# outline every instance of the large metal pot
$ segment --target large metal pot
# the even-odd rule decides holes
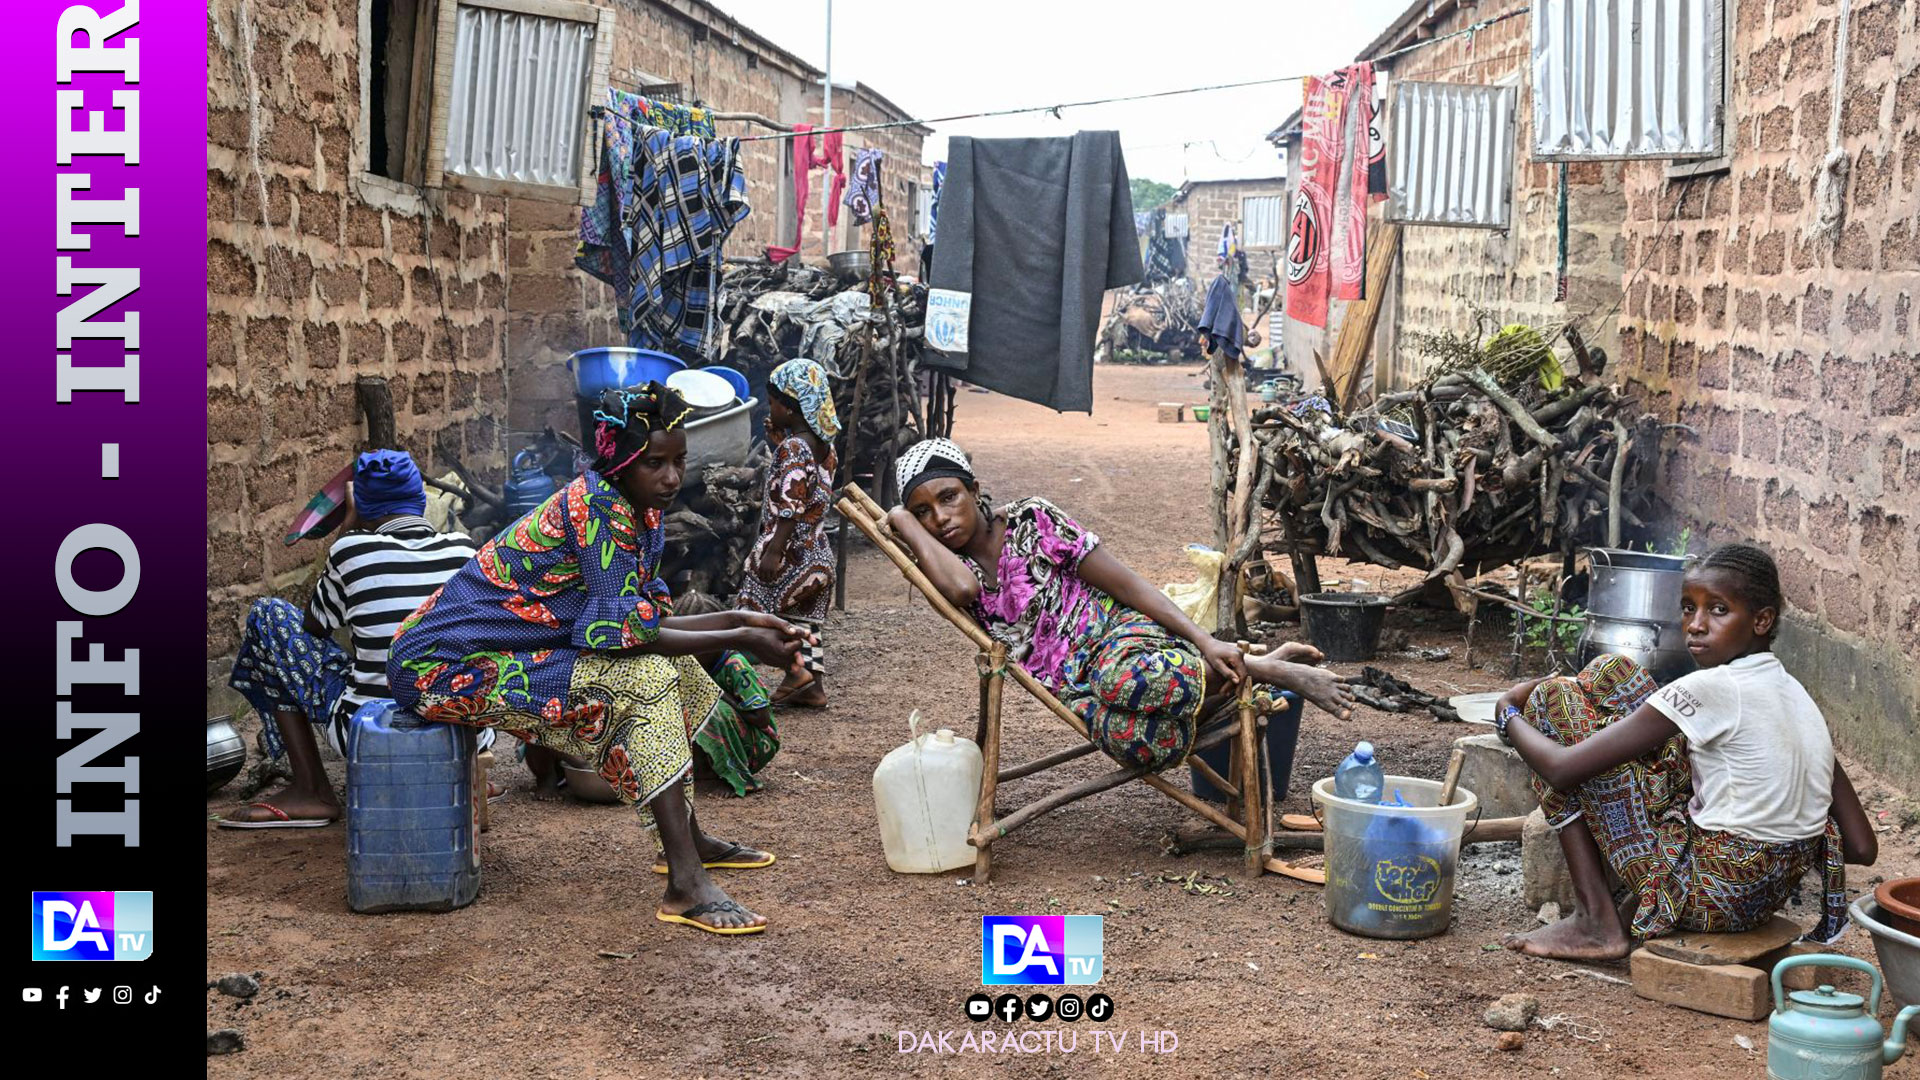
[[[1586,625],[1576,651],[1582,666],[1601,654],[1614,653],[1631,658],[1662,684],[1696,669],[1686,648],[1680,613],[1681,581],[1690,557],[1651,554],[1620,549],[1589,548],[1590,584]]]
[[[246,751],[244,741],[233,726],[230,716],[220,716],[208,719],[208,732],[207,793],[211,795],[222,787],[238,773],[245,763]]]

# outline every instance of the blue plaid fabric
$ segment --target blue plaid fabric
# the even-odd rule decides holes
[[[708,342],[716,271],[725,239],[750,211],[737,139],[709,139],[620,122],[610,115],[603,120],[600,183],[595,205],[583,211],[580,248],[575,264],[615,288],[622,323],[631,347],[704,353]]]

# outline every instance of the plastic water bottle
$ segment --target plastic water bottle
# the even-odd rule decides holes
[[[1361,741],[1335,771],[1335,794],[1343,798],[1370,803],[1379,803],[1384,783],[1383,769],[1375,758],[1374,749],[1370,742]]]

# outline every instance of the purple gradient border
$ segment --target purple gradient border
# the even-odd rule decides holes
[[[25,941],[8,948],[14,985],[0,988],[10,1016],[56,1036],[98,1031],[145,1066],[175,1061],[198,1070],[196,1015],[203,1010],[206,929],[204,796],[194,704],[205,698],[205,190],[207,15],[204,0],[141,0],[138,24],[114,42],[139,39],[139,82],[128,85],[118,73],[78,73],[67,87],[57,83],[58,19],[85,1],[14,0],[7,5],[8,62],[0,68],[8,167],[0,176],[7,258],[0,268],[10,318],[4,399],[10,462],[11,588],[0,636],[17,739],[8,753],[9,835],[20,898],[35,890],[152,890],[156,954],[138,965],[33,964]],[[76,711],[139,711],[142,726],[127,752],[139,758],[140,847],[127,848],[115,837],[79,837],[69,849],[55,846],[56,757],[75,742],[55,739],[54,623],[75,617],[54,586],[55,553],[70,530],[92,521],[113,524],[132,536],[142,561],[139,589],[128,607],[105,618],[85,618],[85,640],[103,643],[110,658],[131,647],[140,651],[140,694],[131,701],[115,688],[81,687],[71,699]],[[64,253],[79,267],[139,267],[140,290],[96,319],[140,312],[140,401],[127,405],[117,393],[76,393],[70,405],[55,402],[56,313],[73,299],[56,295],[56,259]],[[109,129],[121,126],[109,96],[114,89],[138,89],[140,97],[140,164],[131,167],[116,157],[78,157],[62,168],[55,153],[56,90],[81,89],[87,109],[107,111]],[[128,186],[140,188],[140,233],[128,238],[118,225],[80,225],[93,239],[88,252],[55,249],[58,172],[88,172],[92,187],[80,197],[118,198]],[[65,982],[80,987],[128,983],[138,988],[133,1005],[70,1003],[56,1011],[53,988]],[[113,557],[98,552],[82,555],[74,571],[80,583],[102,588],[115,572]],[[119,809],[119,788],[82,783],[71,796],[76,810]],[[75,363],[119,359],[121,341],[75,341]],[[120,444],[120,478],[101,478],[102,442]],[[24,1003],[20,987],[49,987],[41,1004]],[[121,0],[92,0],[94,11],[118,9]],[[143,1003],[151,985],[162,990],[156,1005]]]

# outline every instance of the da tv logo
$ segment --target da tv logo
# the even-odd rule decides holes
[[[153,953],[152,892],[33,892],[32,897],[33,961],[89,960],[94,961],[123,961],[144,960]]]
[[[1098,984],[1103,972],[1103,918],[1099,916],[982,916],[982,981],[983,985]]]

